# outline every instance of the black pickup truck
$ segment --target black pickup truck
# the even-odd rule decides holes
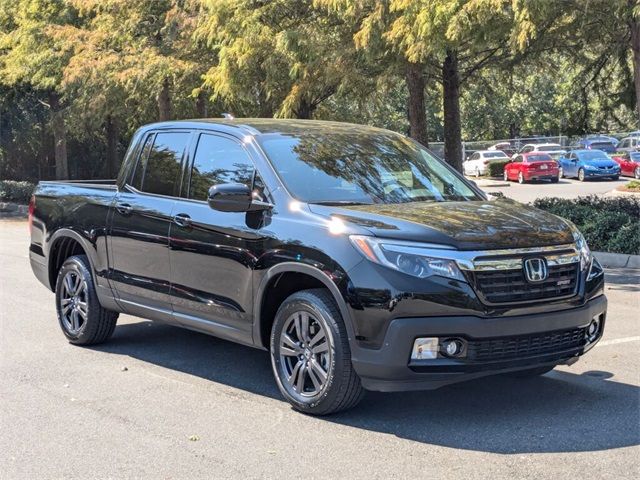
[[[54,293],[61,330],[72,344],[89,345],[107,340],[113,333],[120,312],[203,332],[246,345],[269,350],[275,379],[283,395],[296,409],[313,414],[327,414],[355,406],[366,389],[384,391],[428,389],[496,373],[519,377],[544,374],[559,364],[572,364],[602,337],[606,313],[603,272],[577,228],[566,220],[504,198],[488,198],[482,191],[414,141],[390,131],[343,123],[262,119],[176,121],[147,125],[135,134],[116,182],[40,182],[30,205],[30,262],[36,277]]]

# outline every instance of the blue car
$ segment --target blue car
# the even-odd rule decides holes
[[[575,148],[579,149],[592,150],[601,150],[609,154],[616,153],[616,145],[611,141],[600,136],[598,137],[589,137],[578,140],[576,144]]]
[[[604,152],[600,150],[573,150],[569,154],[559,157],[558,161],[560,168],[559,175],[561,178],[566,177],[576,177],[581,181],[591,178],[610,178],[614,180],[618,180],[620,173],[620,166]]]

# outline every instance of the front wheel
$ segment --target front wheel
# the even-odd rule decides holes
[[[325,415],[352,408],[363,398],[364,391],[359,378],[353,369],[346,329],[337,307],[330,293],[323,289],[311,289],[294,293],[283,302],[277,312],[272,328],[270,345],[272,367],[280,392],[295,409],[305,413],[316,415]]]
[[[562,167],[559,168],[558,178],[560,179],[564,178],[564,172]]]
[[[524,184],[525,182],[525,180],[522,172],[519,172],[518,177],[518,181],[520,184]]]
[[[578,177],[579,181],[584,182],[585,180],[585,176],[584,169],[580,168],[578,172]]]
[[[55,293],[57,315],[61,329],[71,344],[80,345],[91,345],[105,342],[112,334],[116,325],[118,314],[103,308],[98,300],[89,262],[85,255],[77,255],[69,258],[64,262],[58,274]]]
[[[507,172],[506,169],[503,173],[504,182],[505,181],[509,181],[509,177]]]
[[[614,177],[613,175],[612,180],[615,181],[619,180],[619,176],[617,175],[615,176]]]

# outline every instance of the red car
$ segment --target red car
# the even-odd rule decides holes
[[[504,181],[516,180],[520,183],[535,180],[549,180],[553,183],[557,183],[559,179],[559,170],[557,162],[553,160],[550,155],[540,152],[530,152],[517,155],[510,163],[504,166]]]
[[[620,175],[624,176],[631,176],[636,179],[640,179],[640,151],[635,152],[633,151],[627,151],[616,155],[611,158],[620,165],[621,169]]]

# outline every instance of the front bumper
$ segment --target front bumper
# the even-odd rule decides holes
[[[602,336],[607,306],[606,296],[601,295],[581,307],[565,311],[508,317],[486,318],[471,316],[402,318],[391,321],[380,349],[354,348],[352,352],[352,361],[365,389],[381,391],[430,390],[446,385],[489,375],[547,365],[571,364],[593,347]],[[561,344],[550,343],[551,348],[521,355],[516,352],[501,359],[481,360],[440,358],[429,360],[411,360],[411,351],[415,339],[419,337],[461,337],[470,343],[491,340],[508,342],[537,334],[555,332],[559,334],[584,328],[597,316],[601,321],[597,338],[591,342],[572,343],[567,349]]]
[[[620,176],[620,170],[614,171],[587,170],[586,169],[584,170],[585,174],[585,178],[610,178]]]

